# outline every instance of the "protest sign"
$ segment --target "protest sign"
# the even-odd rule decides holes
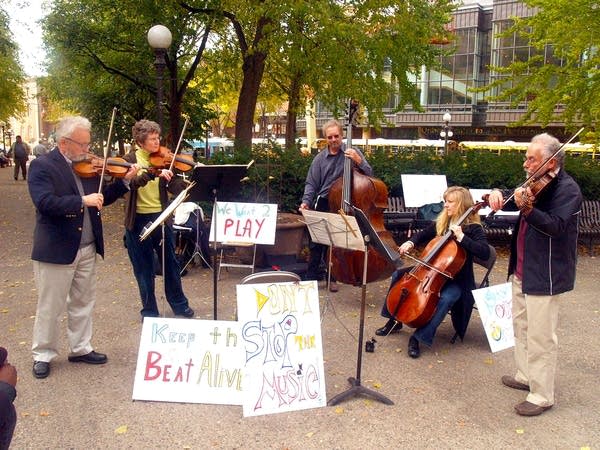
[[[326,400],[318,291],[316,280],[297,283],[289,283],[242,285],[237,286],[238,319],[240,323],[242,340],[245,350],[245,362],[243,383],[243,409],[245,417],[325,406]]]
[[[274,245],[277,219],[277,204],[240,203],[234,202],[216,202],[215,209],[216,213],[213,214],[210,233],[210,241],[215,241],[215,223],[217,228],[216,233],[216,242],[228,242],[249,243]]]
[[[243,373],[244,349],[238,322],[159,318],[146,317],[143,323],[132,397],[135,400],[222,404],[242,404],[241,386]]]
[[[472,291],[484,328],[492,353],[514,346],[514,334],[512,320],[512,286],[510,282]]]

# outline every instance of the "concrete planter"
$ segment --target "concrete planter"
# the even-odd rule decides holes
[[[270,258],[283,256],[288,257],[293,256],[296,260],[300,260],[303,247],[306,243],[308,232],[305,224],[301,222],[302,216],[297,214],[287,213],[278,213],[276,229],[275,244],[271,246],[266,245],[260,246],[263,253]]]

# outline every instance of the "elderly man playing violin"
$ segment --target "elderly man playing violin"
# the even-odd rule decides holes
[[[156,228],[146,240],[140,242],[140,235],[148,224],[154,222],[168,205],[168,189],[173,193],[180,192],[184,181],[180,179],[173,179],[173,172],[169,169],[160,169],[156,172],[140,168],[130,184],[131,191],[126,205],[125,218],[125,241],[141,297],[142,308],[140,312],[142,317],[159,317],[159,312],[155,294],[155,280],[154,257],[155,252],[162,261],[162,234],[160,228]],[[195,316],[183,291],[180,274],[180,269],[175,253],[174,240],[171,227],[165,227],[163,276],[166,298],[175,316],[190,318]],[[152,154],[160,151],[160,126],[155,122],[141,119],[131,128],[136,147],[124,157],[127,161],[140,164],[141,167],[149,167]]]
[[[82,178],[73,170],[74,163],[87,159],[91,136],[91,123],[84,117],[67,117],[59,122],[56,132],[57,147],[31,162],[28,179],[29,192],[36,209],[36,223],[34,231],[32,256],[35,281],[38,293],[38,301],[33,333],[33,373],[36,378],[46,378],[50,372],[50,363],[58,354],[60,320],[66,304],[67,314],[67,334],[70,351],[68,361],[92,364],[105,364],[108,356],[94,351],[91,344],[92,332],[92,316],[96,295],[96,255],[104,256],[104,246],[100,211],[105,205],[109,205],[128,191],[127,183],[135,174],[136,166],[131,167],[123,179],[107,185],[99,193],[100,175]]]
[[[564,153],[558,140],[545,132],[534,137],[527,150],[523,167],[528,177],[527,181],[514,191],[514,196],[508,197],[511,193],[494,190],[489,197],[490,207],[496,211],[503,208],[510,198],[521,212],[513,234],[508,270],[509,280],[512,280],[512,311],[515,340],[514,354],[516,369],[515,375],[506,375],[501,378],[502,383],[510,388],[528,391],[526,400],[514,406],[517,414],[527,416],[540,415],[555,404],[555,376],[557,364],[558,344],[557,330],[559,307],[563,294],[573,289],[576,275],[578,220],[582,199],[580,188],[574,180],[564,169]]]

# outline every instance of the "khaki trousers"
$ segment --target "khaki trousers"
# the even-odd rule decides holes
[[[557,364],[558,344],[557,332],[560,295],[548,296],[529,295],[523,293],[521,281],[513,277],[512,282],[512,292],[513,296],[512,305],[513,322],[515,338],[515,349],[514,354],[517,371],[514,379],[530,386],[530,392],[526,398],[528,402],[541,406],[549,406],[554,404],[555,400],[554,395],[555,377]]]
[[[79,249],[75,259],[72,264],[55,264],[33,261],[34,277],[38,293],[38,301],[33,333],[32,351],[34,361],[40,361],[49,362],[58,355],[59,337],[61,318],[66,306],[67,316],[67,335],[70,352],[70,356],[84,355],[92,351],[91,341],[92,333],[92,313],[96,296],[96,251],[94,243]]]

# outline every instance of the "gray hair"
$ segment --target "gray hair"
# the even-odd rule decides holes
[[[338,120],[333,119],[328,121],[323,125],[322,129],[323,137],[326,137],[326,130],[333,127],[337,127],[341,135],[342,133],[343,135],[343,128],[341,124]]]
[[[132,129],[132,136],[135,142],[139,144],[143,144],[146,140],[149,135],[155,133],[160,135],[161,131],[160,126],[156,122],[146,119],[142,119],[135,123]]]
[[[62,137],[69,137],[78,129],[83,129],[91,133],[91,122],[87,118],[80,116],[70,116],[61,119],[57,126],[56,132],[55,134],[57,143]]]
[[[558,149],[561,145],[558,139],[551,135],[547,133],[543,133],[537,135],[532,138],[531,143],[541,144],[543,147],[543,153],[544,159],[550,158]],[[562,168],[564,163],[564,158],[565,154],[564,151],[560,151],[555,157],[558,167]]]

